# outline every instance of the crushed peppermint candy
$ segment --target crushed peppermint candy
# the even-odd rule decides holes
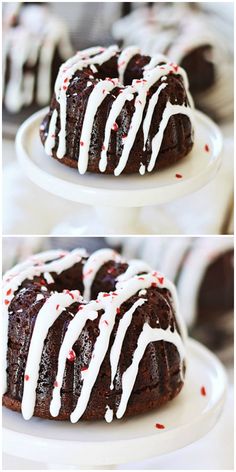
[[[178,179],[179,179],[183,178],[182,174],[177,173],[176,175],[175,173],[175,177]]]
[[[117,123],[115,123],[117,122],[113,123],[112,129],[113,131],[117,131],[118,129],[119,128]]]
[[[210,150],[209,145],[207,144],[205,144],[204,148],[206,152],[209,152]]]
[[[155,427],[158,429],[165,429],[165,426],[163,424],[157,423],[156,422]]]
[[[202,396],[206,396],[206,390],[204,386],[202,386],[200,391]]]
[[[74,349],[70,350],[67,357],[68,361],[73,362],[74,362],[75,358],[76,360],[76,355],[74,350],[72,350]]]

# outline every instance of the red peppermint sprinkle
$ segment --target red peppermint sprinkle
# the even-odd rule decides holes
[[[138,280],[145,280],[144,277],[138,277]]]
[[[12,290],[11,288],[6,292],[6,295],[10,296],[9,295],[11,294]]]
[[[121,311],[120,308],[117,308],[116,310],[116,314],[118,314],[119,315]]]
[[[56,310],[60,309],[59,308],[59,304],[56,305]]]
[[[112,127],[113,131],[117,131],[118,129],[118,124],[115,122]]]
[[[104,292],[103,297],[109,297],[109,293],[105,293]]]
[[[44,279],[40,279],[40,284],[42,285],[46,285],[46,283]]]
[[[24,377],[25,381],[28,381],[29,379],[29,375],[26,374]]]
[[[170,64],[175,72],[177,72],[179,67],[178,65],[174,63],[170,63]]]
[[[209,152],[210,150],[208,144],[205,144],[204,148],[206,152]]]
[[[80,141],[80,146],[84,146],[84,142],[82,141]]]
[[[104,320],[104,322],[108,327],[109,324],[107,320]]]
[[[74,362],[75,358],[76,360],[76,355],[74,351],[75,350],[70,350],[67,357],[68,361],[73,362]]]
[[[125,133],[122,137],[122,139],[126,139],[127,137],[127,135]]]
[[[5,305],[7,305],[11,302],[9,300],[5,299],[4,301]]]
[[[81,368],[81,372],[88,370],[88,367],[86,366]]]
[[[157,286],[157,285],[154,281],[152,284],[151,282],[151,287],[156,288]]]
[[[64,83],[67,83],[68,82],[68,78],[65,78],[64,81]]]
[[[175,173],[175,177],[179,179],[181,179],[183,177],[182,174],[177,173],[176,175]]]
[[[63,85],[63,90],[67,91],[65,90],[67,90],[67,86]]]
[[[158,280],[160,284],[163,284],[164,280],[164,277],[157,277]]]
[[[202,396],[206,396],[206,390],[204,386],[202,386],[200,391]]]
[[[156,422],[155,427],[158,429],[165,429],[165,426],[163,424],[157,423]]]
[[[58,387],[59,386],[57,381],[54,382],[54,387]]]

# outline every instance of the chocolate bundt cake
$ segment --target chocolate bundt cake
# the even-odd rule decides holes
[[[184,384],[185,364],[185,327],[180,316],[175,288],[162,274],[152,271],[146,263],[136,259],[127,264],[117,253],[110,249],[97,250],[89,258],[84,250],[78,249],[70,252],[54,250],[38,254],[7,272],[4,278],[4,312],[6,379],[3,403],[7,408],[22,412],[24,418],[29,419],[34,415],[42,418],[77,421],[81,418],[87,420],[106,419],[109,423],[113,417],[119,418],[149,411],[166,403],[179,393]]]
[[[159,54],[152,57],[142,55],[138,47],[129,47],[121,51],[115,45],[107,48],[96,47],[81,51],[62,65],[59,71],[49,112],[44,119],[40,128],[40,135],[47,154],[71,167],[78,167],[79,174],[83,174],[87,171],[114,175],[149,172],[169,166],[188,154],[193,147],[192,101],[188,91],[188,82],[185,71]]]
[[[48,5],[24,3],[13,3],[4,4],[3,17],[3,102],[6,110],[12,113],[18,113],[22,108],[34,104],[40,106],[44,106],[48,104],[51,96],[58,69],[62,62],[69,58],[73,52],[66,24],[59,18],[52,14]]]

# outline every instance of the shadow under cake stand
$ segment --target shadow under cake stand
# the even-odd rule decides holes
[[[57,229],[58,234],[138,234],[157,234],[164,223],[171,224],[160,209],[158,222],[158,212],[156,221],[142,223],[139,217],[140,207],[165,204],[198,190],[208,183],[216,175],[221,163],[222,137],[219,129],[212,120],[202,113],[196,110],[194,114],[195,124],[195,142],[191,153],[179,162],[172,166],[159,172],[147,173],[143,176],[139,175],[121,175],[117,177],[101,174],[90,174],[80,175],[76,169],[70,168],[47,156],[39,137],[39,130],[40,124],[48,109],[43,109],[26,120],[19,129],[16,139],[16,150],[21,165],[26,174],[34,183],[50,193],[71,201],[86,205],[78,205],[78,212],[61,223]]]
[[[214,426],[223,408],[227,385],[225,371],[219,360],[207,349],[196,341],[189,339],[187,345],[188,364],[184,388],[176,398],[161,408],[130,419],[116,420],[109,424],[104,421],[71,423],[67,422],[44,420],[34,417],[29,421],[25,421],[20,414],[3,408],[3,451],[8,454],[44,463],[46,469],[66,469],[70,468],[93,469],[114,469],[119,464],[138,461],[172,452],[200,439]],[[155,424],[163,425],[164,429],[158,429]]]

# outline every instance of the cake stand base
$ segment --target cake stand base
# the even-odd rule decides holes
[[[16,141],[16,149],[19,160],[28,177],[38,186],[53,194],[74,202],[92,206],[96,211],[88,223],[87,218],[81,217],[78,207],[78,218],[75,216],[71,231],[74,235],[83,233],[85,225],[89,234],[97,234],[100,227],[100,234],[108,230],[110,234],[150,233],[150,225],[142,223],[138,208],[155,205],[161,205],[172,201],[198,190],[208,183],[216,175],[221,163],[222,138],[218,127],[205,114],[195,110],[195,142],[191,153],[179,162],[167,169],[144,175],[122,175],[118,177],[100,174],[96,175],[88,173],[80,175],[77,170],[66,166],[46,155],[39,137],[39,126],[48,109],[44,109],[33,115],[23,123],[17,134]],[[152,222],[153,232],[158,232],[158,223]]]
[[[181,393],[166,406],[143,415],[128,419],[116,420],[109,424],[104,421],[72,423],[43,420],[35,417],[26,422],[19,414],[3,408],[3,451],[7,454],[40,462],[44,462],[47,469],[114,469],[116,465],[140,460],[169,453],[196,441],[206,434],[215,424],[222,410],[225,398],[226,388],[226,378],[224,369],[218,359],[209,351],[199,343],[190,339],[187,344],[188,364],[185,385]],[[162,424],[165,428],[157,429],[156,424]]]

